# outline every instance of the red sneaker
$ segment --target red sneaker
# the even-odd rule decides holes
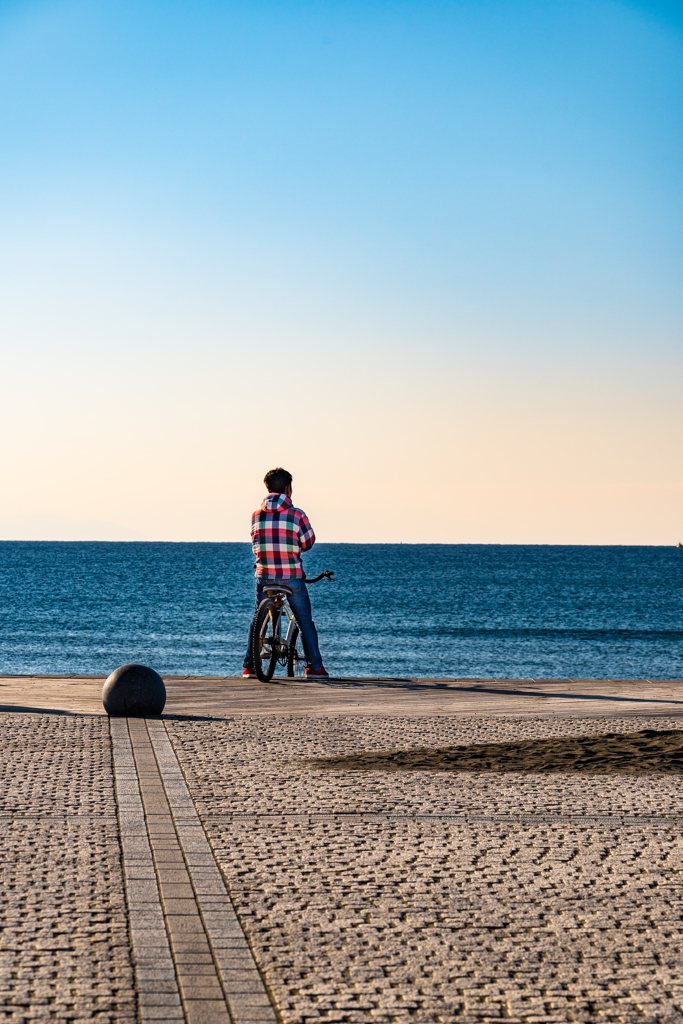
[[[243,677],[248,678],[257,678],[255,670],[252,668],[244,668],[243,673]]]
[[[323,664],[319,670],[314,670],[313,668],[309,667],[306,668],[306,678],[329,678],[329,675]]]

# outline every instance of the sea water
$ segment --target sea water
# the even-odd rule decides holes
[[[326,668],[334,675],[519,678],[608,678],[679,679],[683,677],[683,550],[672,547],[358,544],[318,544],[304,559],[309,577],[329,567],[337,581],[311,586],[311,598]],[[112,543],[0,542],[0,674],[107,674],[119,664],[134,661],[149,664],[162,674],[223,675],[240,673],[254,600],[253,556],[247,543]]]

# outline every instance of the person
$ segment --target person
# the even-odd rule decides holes
[[[251,646],[251,637],[257,609],[265,596],[263,588],[267,583],[284,582],[293,592],[287,599],[299,625],[306,659],[306,678],[328,678],[320,653],[316,628],[313,621],[310,601],[300,554],[311,549],[315,542],[315,534],[307,516],[292,504],[292,475],[282,467],[268,471],[264,479],[268,493],[261,506],[252,516],[251,532],[253,549],[256,560],[256,601],[244,663],[243,676],[255,678]]]

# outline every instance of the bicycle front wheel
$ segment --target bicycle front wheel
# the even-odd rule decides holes
[[[288,677],[305,677],[306,661],[299,627],[295,626],[291,636],[288,649],[287,672]]]
[[[272,677],[276,666],[278,653],[279,621],[280,616],[275,604],[271,599],[265,599],[260,603],[257,611],[251,640],[253,665],[258,679],[263,682],[268,682]]]

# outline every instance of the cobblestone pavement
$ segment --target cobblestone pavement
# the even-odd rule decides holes
[[[315,769],[304,763],[306,758],[364,750],[406,749],[547,736],[677,728],[677,718],[452,718],[345,716],[310,719],[292,716],[167,721],[167,727],[193,797],[228,883],[245,931],[284,1024],[313,1021],[441,1021],[446,1022],[683,1021],[683,792],[675,776],[524,774],[341,771]]]
[[[535,718],[403,716],[259,716],[228,719],[165,719],[171,739],[258,964],[283,1024],[313,1021],[683,1021],[682,895],[683,794],[675,776],[329,770],[308,765],[310,757],[540,737],[676,728],[679,718]],[[45,714],[0,714],[0,805],[2,878],[0,948],[0,1020],[131,1022],[137,1015],[107,718]],[[181,807],[182,783],[170,752],[163,754],[163,722],[157,722],[159,767],[172,806],[187,819],[174,825],[188,850],[202,839],[192,821],[192,806]],[[196,845],[197,871],[209,870],[205,855]],[[222,916],[213,925],[202,909],[215,938],[224,924]]]
[[[108,719],[104,718],[0,713],[0,826],[3,838],[0,847],[2,887],[0,894],[0,1021],[71,1021],[132,1022],[137,1019],[112,774]]]

